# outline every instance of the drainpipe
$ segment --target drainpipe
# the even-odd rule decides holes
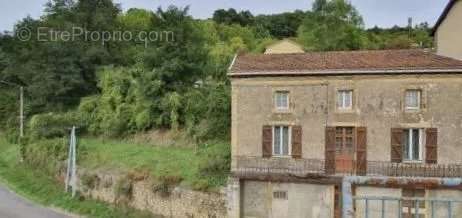
[[[444,187],[456,187],[462,185],[462,178],[435,178],[413,177],[409,178],[401,177],[389,177],[379,176],[375,177],[371,176],[344,176],[342,182],[342,198],[343,202],[342,209],[342,218],[354,218],[353,200],[352,191],[352,185],[364,185],[373,184],[384,185],[392,183],[396,183],[400,185],[406,185],[418,183],[429,183]]]

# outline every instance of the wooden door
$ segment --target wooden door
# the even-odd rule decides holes
[[[350,174],[354,172],[355,164],[355,127],[336,127],[335,140],[336,151],[335,154],[335,165],[336,173],[343,173]]]

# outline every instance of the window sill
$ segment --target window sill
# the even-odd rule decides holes
[[[292,114],[293,112],[292,110],[288,109],[284,110],[280,109],[274,109],[273,112],[275,114]]]
[[[405,164],[422,164],[425,162],[422,160],[403,160],[402,163]]]
[[[273,154],[271,158],[285,159],[289,159],[293,157],[290,155],[275,155]]]
[[[422,109],[420,108],[405,108],[404,112],[407,113],[417,113],[422,112]]]
[[[353,109],[342,109],[336,108],[338,109],[334,112],[341,114],[355,113],[356,111]]]

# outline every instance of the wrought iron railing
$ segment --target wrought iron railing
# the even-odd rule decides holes
[[[462,177],[462,164],[436,164],[414,163],[394,163],[383,161],[367,161],[366,173],[359,173],[355,168],[356,165],[354,160],[336,160],[337,169],[335,171],[335,175],[357,175],[380,176],[418,177]],[[281,174],[285,173],[296,174],[326,174],[325,161],[321,159],[304,159],[282,158],[269,158],[242,156],[233,158],[233,172],[243,174]]]

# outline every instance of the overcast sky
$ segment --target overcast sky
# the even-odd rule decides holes
[[[427,21],[432,25],[434,24],[444,8],[448,0],[351,0],[363,16],[367,27],[372,27],[376,25],[382,27],[390,27],[396,24],[402,26],[407,25],[407,17],[413,17],[415,23]],[[134,7],[150,9],[155,9],[160,6],[165,7],[169,5],[185,6],[190,5],[190,13],[197,18],[207,18],[212,16],[214,10],[222,8],[235,8],[239,10],[249,10],[254,14],[266,14],[277,13],[299,9],[306,10],[311,8],[312,0],[115,0],[115,2],[121,3],[123,10]],[[43,5],[49,0],[0,0],[0,31],[7,30],[12,30],[15,23],[19,20],[29,15],[37,19],[43,12]]]

